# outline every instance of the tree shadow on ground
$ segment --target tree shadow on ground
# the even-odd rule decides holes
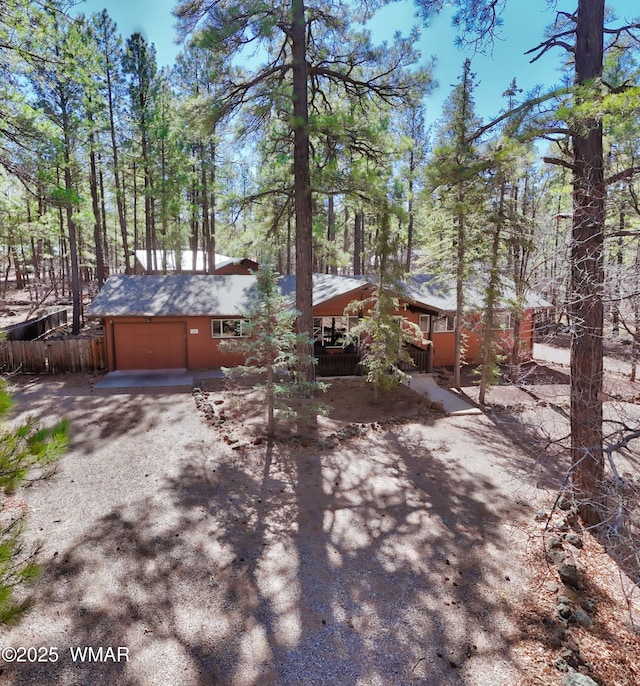
[[[464,450],[452,450],[461,426],[433,419],[416,424],[372,428],[367,438],[345,442],[335,450],[299,449],[287,444],[236,451],[219,449],[211,458],[194,451],[181,459],[176,473],[164,475],[161,489],[154,495],[114,506],[69,548],[54,555],[39,588],[33,624],[12,636],[24,639],[32,629],[66,656],[59,663],[6,666],[3,676],[11,684],[95,684],[283,685],[472,684],[474,670],[490,665],[500,684],[520,680],[510,650],[516,637],[513,613],[517,598],[520,561],[513,552],[515,530],[506,525],[527,512],[514,488],[495,476],[511,461],[510,446],[487,422],[477,427],[467,418],[464,440],[470,449],[488,452],[486,468],[466,462]],[[130,662],[74,665],[68,656],[68,645],[128,646]]]
[[[493,429],[488,429],[483,422],[478,422],[467,428],[467,433],[479,450],[498,446],[505,459],[500,460],[501,467],[517,480],[529,483],[551,495],[558,491],[566,477],[569,462],[565,447],[565,439],[561,437],[556,439],[540,433],[540,423],[546,422],[532,412],[516,413],[510,410],[495,409],[485,413],[486,421],[492,425]],[[547,417],[547,425],[551,420]]]
[[[40,587],[39,606],[62,613],[65,634],[85,645],[128,645],[133,661],[123,664],[23,665],[6,668],[11,684],[105,683],[138,684],[156,683],[161,668],[165,684],[312,684],[467,683],[467,675],[481,660],[495,665],[495,669],[516,669],[508,654],[513,641],[511,599],[500,591],[515,564],[508,534],[500,520],[522,507],[497,488],[492,478],[465,470],[464,458],[453,460],[441,442],[430,443],[428,430],[416,436],[401,425],[324,454],[278,446],[239,453],[229,451],[217,460],[193,459],[185,462],[180,473],[166,481],[163,496],[117,507],[96,522],[90,534],[54,558]],[[58,625],[48,638],[63,651]]]
[[[560,492],[566,492],[570,497],[572,486],[570,476],[571,469],[568,414],[555,430],[550,428],[556,413],[550,408],[529,409],[519,413],[512,410],[494,410],[485,414],[496,424],[503,437],[518,446],[509,462],[507,469],[515,469],[522,479],[527,472],[538,487],[547,491],[549,496],[545,509],[554,503]],[[636,475],[640,466],[640,454],[637,449],[637,441],[632,441],[628,448],[613,455],[616,473],[621,475],[621,481],[615,476],[607,458],[605,458],[605,501],[602,510],[603,521],[591,531],[620,569],[636,586],[640,586],[640,566],[639,562],[640,540],[640,495]],[[605,403],[605,445],[616,443],[633,430],[639,420],[637,406],[621,401]],[[470,433],[479,447],[483,444],[485,433],[469,428]]]
[[[89,455],[106,441],[124,437],[128,434],[141,434],[157,429],[159,416],[165,408],[173,405],[178,391],[172,390],[148,389],[133,392],[119,391],[93,391],[86,383],[68,384],[47,380],[55,388],[39,387],[35,382],[13,391],[14,407],[13,416],[22,420],[28,418],[40,426],[49,426],[62,417],[70,420],[69,437],[74,447]],[[52,396],[56,399],[52,405]]]

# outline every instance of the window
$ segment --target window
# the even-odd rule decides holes
[[[313,334],[315,341],[321,336],[322,343],[327,346],[341,346],[346,337],[347,330],[350,318],[342,316],[338,317],[315,317],[313,321]]]
[[[433,318],[433,333],[448,332],[455,331],[455,322],[456,318],[454,314],[447,314],[439,316]]]
[[[418,324],[419,328],[422,333],[427,334],[430,332],[430,319],[431,319],[430,315],[419,315],[419,319]]]
[[[495,314],[494,323],[494,330],[513,330],[513,319],[511,311],[500,311]]]
[[[247,324],[246,320],[238,319],[211,319],[211,334],[212,338],[231,338],[247,336],[246,328]]]

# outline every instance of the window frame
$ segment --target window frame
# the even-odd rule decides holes
[[[456,314],[445,313],[441,315],[437,315],[432,318],[432,333],[448,333],[455,332],[456,324]],[[440,328],[438,324],[442,322],[446,322],[446,328]]]
[[[494,330],[501,331],[513,331],[513,322],[514,318],[512,310],[497,310],[495,317],[494,326]]]
[[[335,315],[313,316],[313,337],[315,341],[319,335],[321,337],[323,345],[330,347],[340,347],[338,341],[348,335],[350,328],[350,320],[355,317],[344,314],[342,315]],[[330,337],[324,336],[327,330],[334,332],[335,337],[335,341],[332,342]],[[325,320],[327,320],[329,325],[325,326]],[[340,319],[340,322],[335,321]]]
[[[245,338],[249,336],[249,333],[244,332],[244,328],[248,323],[248,319],[228,317],[230,318],[211,318],[211,338],[215,340],[234,338]],[[241,333],[229,333],[228,329],[230,328],[229,323],[234,323],[230,326],[234,332],[238,331]],[[217,326],[217,332],[213,330]]]

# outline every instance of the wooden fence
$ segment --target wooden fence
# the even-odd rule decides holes
[[[45,373],[53,374],[69,372],[103,371],[105,367],[105,359],[104,342],[102,338],[92,339],[67,339],[44,341],[6,341],[0,342],[0,372]]]
[[[42,336],[48,332],[67,323],[67,310],[60,310],[37,319],[10,326],[5,331],[6,339],[10,341],[29,341],[34,340]]]

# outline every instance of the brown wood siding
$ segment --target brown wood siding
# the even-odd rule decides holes
[[[220,268],[216,268],[214,273],[217,275],[249,275],[255,273],[258,269],[258,264],[249,260],[245,260],[240,263],[234,263],[228,264]]]
[[[149,322],[136,317],[108,318],[104,321],[105,343],[108,369],[161,368],[157,366],[151,367],[129,366],[133,364],[159,364],[158,359],[149,361],[146,357],[149,353],[141,352],[142,360],[131,359],[135,353],[128,353],[127,349],[136,344],[131,339],[136,336],[144,342],[151,342],[153,351],[153,341],[158,333],[162,334],[162,329],[156,328],[165,325],[180,327],[180,338],[176,335],[176,340],[164,340],[170,345],[167,354],[174,356],[167,363],[191,369],[216,369],[222,366],[236,366],[242,362],[241,356],[218,350],[221,339],[212,339],[211,334],[211,320],[216,317],[201,317],[151,318]],[[121,364],[123,351],[125,366]]]
[[[189,354],[189,367],[196,369],[217,369],[223,366],[235,366],[242,363],[242,356],[219,350],[219,344],[223,339],[211,337],[211,320],[223,318],[237,319],[239,317],[227,316],[219,317],[190,317],[187,321],[187,342]]]
[[[330,316],[344,316],[345,310],[348,305],[355,301],[363,300],[363,290],[357,290],[348,294],[337,297],[327,302],[316,305],[313,309],[313,317]]]
[[[455,332],[434,332],[432,336],[434,349],[433,360],[433,366],[453,367],[455,358]],[[482,360],[481,350],[482,342],[482,332],[473,332],[463,329],[463,334],[465,338],[465,347],[464,364],[480,364]],[[532,310],[528,310],[524,313],[520,331],[521,339],[520,345],[521,355],[521,360],[531,359],[533,352],[533,333]],[[496,331],[499,354],[509,354],[513,339],[513,330]]]

